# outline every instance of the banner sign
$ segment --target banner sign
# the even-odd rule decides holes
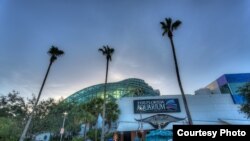
[[[134,113],[165,113],[176,112],[180,112],[180,108],[179,104],[178,99],[147,99],[145,100],[134,100]]]

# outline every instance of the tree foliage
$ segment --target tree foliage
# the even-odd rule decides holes
[[[249,119],[250,117],[250,83],[248,83],[243,86],[238,89],[240,90],[238,90],[245,100],[245,103],[241,105],[241,107],[240,111],[241,111],[246,114]]]
[[[70,135],[77,135],[80,130],[81,124],[86,124],[90,126],[92,132],[95,128],[98,115],[102,112],[103,108],[103,104],[104,100],[101,98],[95,98],[86,103],[81,104],[77,104],[74,102],[67,102],[61,99],[57,100],[51,98],[44,100],[42,100],[38,103],[36,111],[34,111],[33,121],[28,131],[28,136],[30,137],[39,133],[44,132],[50,132],[57,136],[61,136],[59,132],[62,126],[63,118],[63,113],[66,112],[68,113],[66,117],[65,124],[65,134]],[[30,99],[25,100],[23,97],[21,97],[17,91],[13,91],[5,96],[0,96],[0,140],[8,141],[17,140],[20,136],[26,122],[31,112],[32,107],[36,101],[34,94]],[[117,104],[111,100],[106,103],[107,111],[106,124],[111,125],[111,123],[117,120],[120,112]]]
[[[0,117],[0,141],[15,141],[20,137],[21,129],[19,123],[17,119],[4,117]]]
[[[173,34],[174,29],[175,30],[180,26],[182,22],[179,20],[177,20],[174,22],[173,23],[171,18],[165,18],[165,21],[161,22],[160,23],[162,27],[163,31],[162,36],[164,36],[167,32],[168,36],[168,37],[172,38]]]
[[[29,99],[26,102],[23,97],[20,96],[18,91],[14,91],[14,90],[5,96],[1,96],[0,99],[0,140],[10,141],[14,140],[18,140],[18,139],[20,136],[22,128],[29,113],[29,110],[31,106],[30,103],[33,100]]]
[[[0,99],[0,113],[1,117],[17,118],[25,116],[25,113],[27,113],[28,107],[28,106],[25,102],[23,98],[19,96],[19,92],[12,90],[14,91],[10,92],[7,96],[1,96]]]
[[[5,141],[17,140],[20,136],[26,122],[30,114],[34,104],[36,101],[35,95],[34,95],[29,99],[25,100],[24,98],[20,96],[18,91],[13,91],[8,94],[8,95],[0,97],[0,119],[1,129],[0,138],[4,138]],[[58,104],[58,102],[51,98],[47,100],[43,100],[36,106],[38,107],[34,114],[34,121],[29,131],[29,135],[40,132],[45,131],[50,131],[57,126],[55,121],[58,121],[58,119],[54,120],[52,120],[54,116],[49,116],[51,112],[51,110],[55,108]],[[58,126],[57,129],[58,131]]]

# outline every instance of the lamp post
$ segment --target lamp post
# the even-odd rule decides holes
[[[64,117],[62,127],[60,132],[61,136],[60,137],[60,141],[62,141],[62,137],[64,132],[64,126],[66,117],[68,113],[66,112],[63,113]]]

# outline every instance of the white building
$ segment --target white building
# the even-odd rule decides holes
[[[121,111],[118,121],[117,132],[121,134],[121,139],[126,141],[133,140],[136,135],[136,131],[140,130],[144,130],[144,137],[146,132],[156,128],[146,122],[141,122],[136,120],[144,119],[159,114],[166,114],[170,117],[161,117],[157,120],[164,120],[158,123],[164,123],[169,122],[166,120],[171,120],[176,117],[178,120],[171,122],[166,126],[162,129],[172,130],[173,126],[179,124],[179,125],[188,124],[186,114],[181,95],[165,95],[163,96],[141,97],[129,97],[121,98],[118,102],[119,107]],[[230,94],[217,94],[219,95],[204,93],[202,94],[190,95],[186,95],[187,100],[192,119],[194,124],[196,125],[200,124],[213,125],[237,124],[250,125],[250,119],[247,119],[245,114],[239,111],[240,106],[239,104],[235,104]],[[175,110],[171,109],[171,104],[170,107],[170,111],[164,109],[169,105],[162,106],[157,105],[157,100],[164,101],[171,100],[175,100],[176,104],[173,106],[177,106]],[[138,100],[139,100],[143,108],[139,107],[142,111],[138,113],[135,106],[138,108]],[[152,117],[151,121],[155,122],[156,117]],[[158,108],[159,112],[155,113]],[[162,113],[159,109],[163,109]]]

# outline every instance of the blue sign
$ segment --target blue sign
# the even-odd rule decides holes
[[[146,100],[134,100],[134,113],[165,113],[176,112],[180,112],[180,108],[179,104],[178,99],[148,99]]]

